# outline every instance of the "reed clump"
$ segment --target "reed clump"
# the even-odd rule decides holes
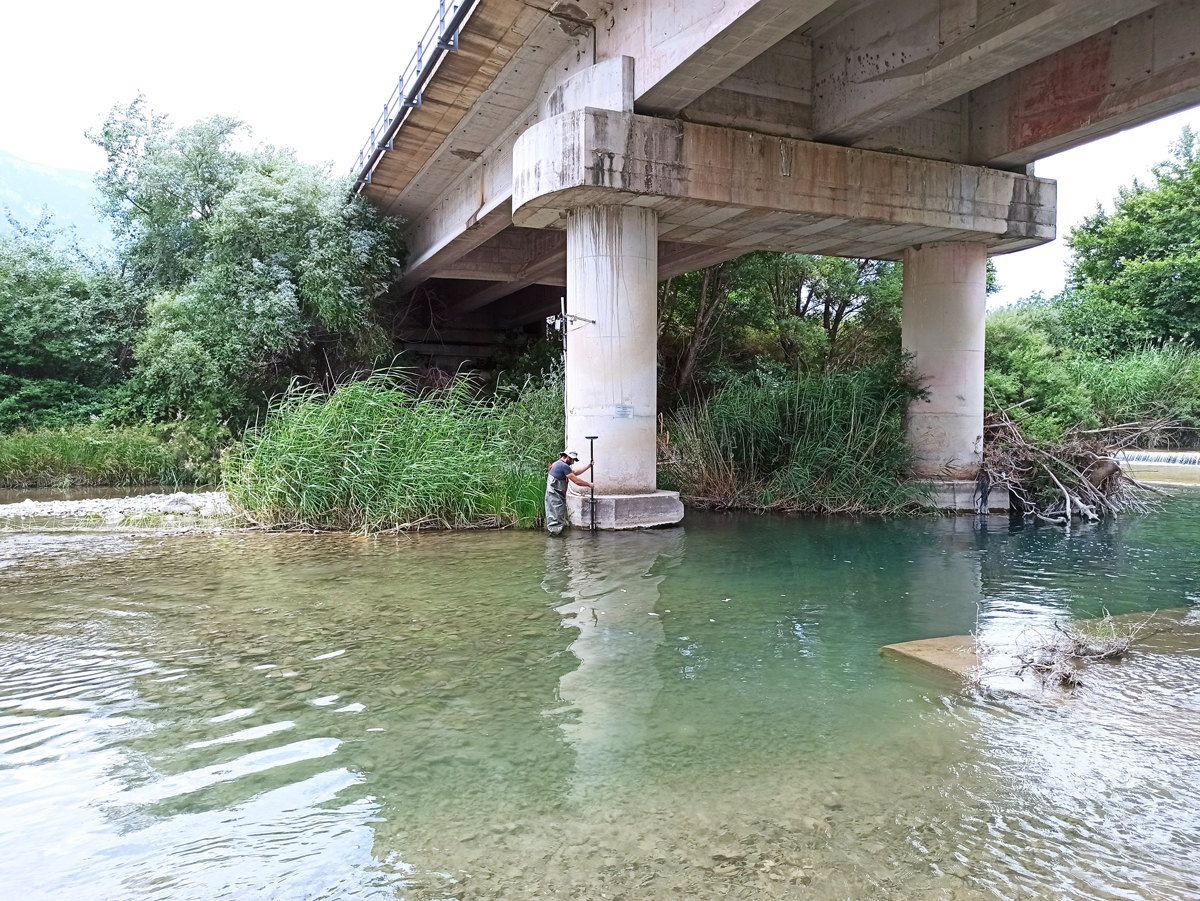
[[[1149,347],[1111,359],[1080,355],[1071,361],[1070,370],[1074,379],[1085,388],[1091,400],[1091,411],[1103,426],[1131,423],[1161,422],[1161,427],[1142,436],[1141,445],[1195,446],[1200,422],[1200,351],[1190,345],[1172,343],[1158,347]]]
[[[0,435],[0,487],[9,488],[158,485],[213,484],[219,480],[219,449],[228,438],[228,430],[219,438],[199,436],[185,427],[168,424],[116,427],[95,424],[56,429],[20,430]]]
[[[916,507],[927,498],[928,488],[902,478],[912,456],[904,440],[903,418],[908,402],[921,393],[910,372],[897,365],[879,365],[851,371],[797,375],[784,379],[749,377],[729,382],[703,404],[684,408],[664,420],[659,443],[659,480],[678,490],[688,503],[708,508],[813,513],[894,513]]]
[[[309,528],[381,531],[433,528],[478,528],[535,525],[541,518],[546,466],[561,449],[564,413],[560,382],[485,398],[462,376],[441,390],[418,390],[408,372],[387,369],[337,387],[330,393],[297,384],[273,403],[263,427],[247,432],[240,447],[228,456],[224,482],[232,506],[251,521],[270,528]]]

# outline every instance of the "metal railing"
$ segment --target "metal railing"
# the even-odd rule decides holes
[[[458,48],[459,30],[480,0],[459,0],[449,3],[445,0],[439,0],[438,11],[417,43],[413,56],[403,70],[367,140],[361,149],[351,174],[356,174],[355,191],[370,183],[373,170],[384,152],[393,149],[393,138],[412,110],[421,107],[423,89],[447,53]]]

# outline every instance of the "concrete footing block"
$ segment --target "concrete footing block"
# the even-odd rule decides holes
[[[956,513],[978,513],[979,498],[974,480],[936,480],[931,482],[933,492],[929,508]],[[988,513],[1007,513],[1010,508],[1010,500],[1007,490],[994,485],[988,494]]]
[[[596,528],[607,530],[626,530],[671,525],[679,522],[684,517],[684,507],[677,492],[660,490],[649,494],[617,494],[597,495],[595,499],[595,516]],[[569,491],[567,499],[571,527],[585,529],[590,527],[591,519],[590,498],[586,495],[578,495]]]

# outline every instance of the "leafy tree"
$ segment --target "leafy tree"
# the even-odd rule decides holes
[[[125,376],[129,365],[129,352],[139,317],[137,306],[112,267],[86,255],[75,247],[64,251],[48,216],[30,230],[11,220],[12,237],[0,237],[0,430],[79,422],[101,412],[111,399],[113,387]]]
[[[1069,233],[1067,241],[1074,253],[1067,290],[1059,303],[1078,337],[1076,343],[1099,352],[1125,352],[1149,340],[1188,340],[1200,334],[1200,147],[1195,134],[1187,127],[1172,148],[1170,159],[1153,168],[1154,182],[1121,189],[1111,215],[1100,209]]]
[[[731,366],[753,365],[760,348],[758,338],[771,332],[774,328],[771,317],[760,296],[744,289],[753,277],[755,254],[673,277],[659,286],[658,317],[660,378],[669,405],[678,394],[700,390],[721,379],[719,373]]]
[[[342,372],[385,354],[388,342],[375,321],[374,305],[392,284],[401,257],[397,222],[382,216],[323,170],[299,162],[291,150],[266,146],[247,152],[234,146],[246,128],[236,120],[219,116],[174,131],[165,118],[147,112],[143,97],[125,107],[115,107],[99,132],[89,136],[107,155],[109,166],[96,177],[130,288],[144,304],[146,322],[135,343],[136,366],[129,392],[132,409],[156,418],[186,415],[216,418],[249,416],[296,374],[331,382]]]
[[[659,286],[660,371],[666,409],[683,393],[707,390],[745,372],[757,372],[771,379],[788,373],[833,370],[900,358],[901,267],[897,263],[772,252],[757,252],[668,280]]]
[[[762,252],[744,258],[742,293],[758,296],[769,310],[784,359],[801,370],[838,368],[878,356],[880,351],[898,349],[902,269],[898,264],[883,261]]]
[[[1061,330],[1056,309],[1042,301],[991,311],[986,320],[985,367],[985,405],[991,410],[1004,409],[1031,435],[1046,440],[1053,440],[1065,429],[1081,422],[1093,422],[1091,395],[1076,375],[1077,352],[1052,340],[1051,335]]]

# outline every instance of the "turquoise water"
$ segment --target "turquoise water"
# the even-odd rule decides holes
[[[1173,499],[1160,514],[1080,529],[1014,528],[999,519],[824,520],[690,514],[684,528],[639,534],[575,534],[559,540],[524,531],[367,538],[338,535],[195,534],[169,537],[111,532],[0,532],[0,896],[16,898],[165,899],[853,898],[1200,898],[1200,859],[1200,655],[1142,655],[1129,678],[1106,677],[1068,697],[1008,697],[970,690],[879,657],[883,644],[974,631],[995,642],[1060,620],[1198,604],[1200,492]]]

